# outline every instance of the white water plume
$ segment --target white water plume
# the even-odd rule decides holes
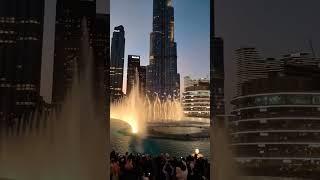
[[[129,124],[133,133],[142,135],[146,132],[147,123],[152,122],[160,122],[164,123],[169,122],[178,121],[182,120],[184,116],[182,104],[179,100],[169,98],[166,100],[161,100],[157,95],[153,101],[146,95],[140,93],[139,87],[139,80],[136,69],[136,82],[129,95],[125,97],[118,101],[111,104],[110,117],[113,119],[124,121]]]

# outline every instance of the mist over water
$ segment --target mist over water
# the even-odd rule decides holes
[[[214,124],[211,124],[210,137],[210,148],[211,152],[213,155],[213,163],[211,167],[211,172],[214,172],[211,176],[213,180],[229,180],[240,179],[239,175],[238,177],[239,171],[237,168],[234,160],[234,156],[232,151],[230,148],[230,144],[228,134],[228,129],[223,126],[219,123],[223,120],[217,118],[213,120],[219,122]]]
[[[2,130],[0,136],[0,178],[8,178],[20,180],[56,180],[60,179],[73,180],[107,179],[108,175],[107,166],[107,133],[106,135],[107,122],[104,117],[103,111],[100,111],[98,105],[101,105],[97,101],[94,89],[93,72],[93,49],[89,45],[89,39],[87,26],[87,22],[83,18],[82,25],[82,31],[80,65],[75,59],[74,64],[75,71],[72,88],[68,93],[67,97],[61,108],[52,109],[46,116],[44,112],[37,111],[31,116],[28,124],[20,124],[21,127],[15,127],[12,133]]]

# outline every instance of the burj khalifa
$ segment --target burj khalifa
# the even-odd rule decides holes
[[[174,9],[173,5],[172,0],[153,0],[153,30],[150,35],[150,58],[149,64],[147,67],[147,92],[152,95],[157,95],[161,98],[159,99],[172,98],[176,99],[179,98],[180,90],[180,76],[177,72],[177,44],[174,38]]]

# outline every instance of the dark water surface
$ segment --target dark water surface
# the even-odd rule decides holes
[[[153,155],[158,155],[161,153],[168,153],[172,156],[181,157],[181,156],[185,157],[193,153],[195,149],[199,149],[201,154],[206,158],[210,159],[210,139],[201,139],[192,141],[174,140],[168,139],[146,138],[142,138],[131,136],[126,135],[120,132],[130,127],[127,124],[121,121],[111,120],[111,145],[113,150],[122,154],[126,152],[133,153],[145,153]],[[169,135],[173,132],[177,133],[181,133],[193,131],[197,131],[197,129],[193,129],[189,127],[172,127],[168,128],[167,127]]]

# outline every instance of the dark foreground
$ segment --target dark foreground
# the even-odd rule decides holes
[[[111,165],[110,167],[111,169],[110,179],[113,180],[205,180],[210,179],[210,165],[208,160],[204,158],[199,155],[191,155],[187,157],[172,157],[168,154],[162,154],[158,156],[153,157],[149,155],[143,154],[135,154],[135,155],[126,153],[125,155],[120,155],[113,150],[110,155]]]

